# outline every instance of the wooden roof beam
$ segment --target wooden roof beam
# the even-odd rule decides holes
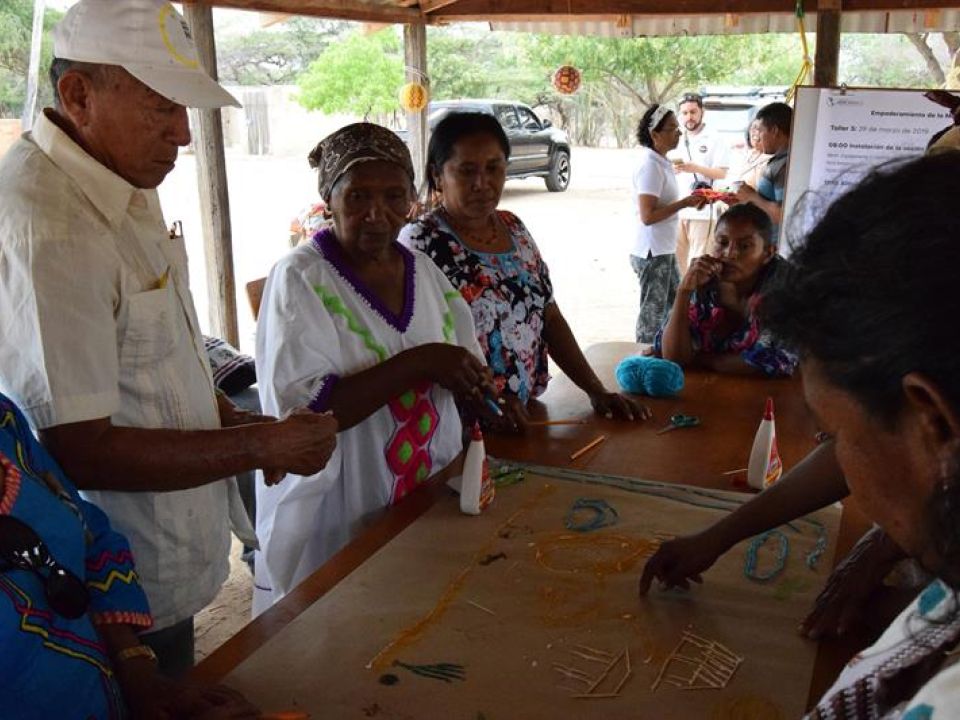
[[[406,23],[420,21],[423,16],[418,9],[401,7],[394,5],[378,5],[354,2],[350,0],[211,0],[210,4],[220,7],[275,13],[286,13],[335,19],[381,23]],[[193,4],[195,0],[181,0],[187,4]]]
[[[760,13],[794,13],[795,0],[675,0],[667,7],[662,0],[457,0],[448,6],[430,13],[430,20],[442,19],[450,22],[467,21],[558,21],[572,16],[627,15],[755,14]],[[956,7],[956,0],[843,0],[843,11],[938,9]],[[817,0],[808,0],[805,4],[806,12],[816,12]],[[429,0],[422,0],[421,9]]]
[[[420,0],[419,5],[421,12],[427,15],[434,13],[439,10],[444,9],[459,2],[461,0]]]

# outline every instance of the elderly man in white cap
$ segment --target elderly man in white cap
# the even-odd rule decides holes
[[[34,127],[9,150],[0,169],[0,387],[21,406],[65,471],[130,541],[155,624],[125,649],[124,657],[159,660],[161,671],[175,677],[193,664],[193,616],[213,599],[228,574],[230,507],[237,509],[234,473],[263,467],[268,482],[278,482],[287,471],[310,476],[325,465],[335,444],[336,422],[331,416],[303,411],[280,421],[242,413],[215,393],[188,282],[184,240],[168,236],[155,188],[173,168],[179,149],[190,141],[186,106],[211,108],[237,101],[201,70],[186,22],[165,0],[79,0],[55,29],[52,75],[57,107],[45,110]]]

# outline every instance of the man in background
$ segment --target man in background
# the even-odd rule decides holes
[[[680,194],[686,194],[697,188],[712,188],[714,181],[725,179],[729,163],[729,150],[723,137],[707,126],[704,120],[703,99],[698,93],[686,93],[680,101],[678,118],[682,128],[682,136],[678,147],[667,156],[674,164]],[[680,225],[676,255],[680,274],[685,272],[691,260],[706,253],[711,243],[713,231],[714,209],[708,204],[701,208],[689,207],[679,211]]]
[[[778,244],[782,219],[782,208],[784,199],[793,112],[789,105],[781,102],[775,102],[762,107],[755,116],[760,125],[759,142],[761,151],[772,156],[760,177],[757,189],[745,184],[736,191],[740,202],[750,202],[760,207],[769,215],[774,225],[773,232],[774,243]]]

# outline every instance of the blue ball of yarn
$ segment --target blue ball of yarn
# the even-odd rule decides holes
[[[676,363],[660,358],[644,356],[629,356],[620,362],[615,370],[617,382],[624,391],[637,394],[644,394],[656,397],[662,397],[674,395],[684,387],[684,374],[682,368]]]

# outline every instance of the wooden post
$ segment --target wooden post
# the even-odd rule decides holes
[[[417,82],[430,89],[427,78],[426,29],[425,22],[420,22],[404,24],[404,54],[406,69],[407,82]],[[428,136],[427,111],[425,107],[422,111],[407,113],[408,141],[416,176],[415,182],[418,192],[425,184],[424,174]]]
[[[817,12],[816,44],[814,74],[814,84],[818,87],[835,87],[838,83],[839,49],[840,51],[841,0],[822,0],[818,3]]]
[[[45,0],[34,0],[34,9],[30,52],[27,79],[26,96],[21,118],[21,127],[24,132],[31,130],[36,113],[39,82],[39,71],[42,41],[42,35],[45,12]]]
[[[205,252],[210,332],[235,346],[239,345],[237,309],[227,177],[225,165],[222,119],[220,109],[191,109]],[[184,16],[189,22],[202,66],[213,79],[217,79],[216,50],[211,6],[201,2],[183,4]]]

